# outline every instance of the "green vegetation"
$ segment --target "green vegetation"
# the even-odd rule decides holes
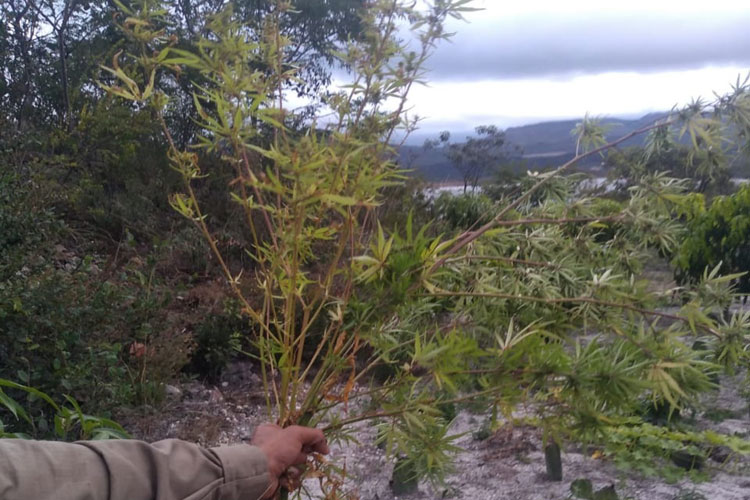
[[[65,396],[65,404],[61,405],[56,402],[46,394],[36,389],[9,381],[4,379],[0,379],[0,408],[5,408],[14,418],[23,420],[30,428],[31,434],[7,431],[2,420],[0,420],[0,438],[45,439],[54,438],[60,440],[95,440],[128,438],[127,434],[121,426],[109,419],[84,414],[76,400],[69,396]],[[38,400],[48,407],[37,416],[33,416],[20,404],[6,393],[3,389],[10,389],[25,393],[33,400]]]
[[[743,262],[740,258],[747,188],[700,211],[701,197],[722,174],[725,139],[720,119],[742,138],[749,134],[750,90],[744,83],[712,103],[696,102],[636,132],[650,135],[645,168],[628,170],[628,186],[616,198],[586,189],[581,175],[564,175],[578,162],[615,148],[629,136],[608,142],[603,124],[586,117],[575,130],[578,155],[556,170],[507,179],[486,195],[442,196],[430,204],[404,186],[394,140],[414,130],[416,122],[406,111],[409,90],[423,79],[423,64],[446,35],[443,24],[469,10],[466,0],[434,1],[423,11],[401,1],[377,1],[360,10],[348,2],[333,2],[332,11],[294,10],[285,2],[228,5],[210,16],[200,10],[176,12],[153,0],[118,3],[118,11],[76,10],[78,3],[52,3],[72,13],[53,35],[72,42],[77,24],[101,23],[97,36],[60,53],[46,47],[45,57],[62,59],[59,74],[43,76],[24,56],[23,4],[11,0],[1,10],[18,52],[1,52],[30,71],[35,88],[21,89],[16,75],[1,119],[24,133],[3,138],[5,172],[0,184],[0,376],[23,384],[3,382],[4,433],[43,435],[54,426],[57,438],[112,436],[113,422],[84,416],[77,404],[107,416],[126,405],[159,404],[165,383],[186,369],[214,379],[240,349],[260,360],[268,414],[282,424],[318,425],[335,441],[354,439],[356,422],[379,421],[378,440],[398,465],[399,481],[413,488],[415,478],[443,481],[457,448],[448,426],[464,403],[492,408],[492,419],[476,438],[488,437],[499,419],[514,421],[516,408],[526,408],[525,423],[540,428],[544,443],[588,445],[626,469],[668,476],[705,474],[698,465],[719,445],[741,455],[750,451],[745,440],[682,427],[675,415],[700,406],[700,397],[717,388],[718,374],[749,368],[750,315],[728,313]],[[676,313],[660,309],[672,296],[642,279],[646,263],[669,255],[690,268]],[[454,150],[467,166],[487,167],[504,143],[503,132],[487,127],[478,139]],[[336,463],[318,463],[323,493],[333,499],[344,478]],[[352,83],[333,93],[325,88],[327,59],[349,69]],[[316,109],[288,110],[282,97],[295,91],[333,112],[325,121]],[[104,63],[79,82],[65,68],[91,59]],[[684,256],[710,253],[712,239],[698,240],[701,229],[724,232],[716,240],[721,249],[702,260]],[[314,46],[324,44],[304,55],[317,63],[298,73],[300,47]],[[607,498],[578,482],[580,498]],[[387,194],[405,200],[401,214],[385,202]],[[419,46],[406,46],[401,31],[409,26]],[[685,169],[658,169],[666,154]],[[672,134],[691,140],[687,150],[671,145]],[[42,83],[52,76],[63,83],[50,93]],[[64,407],[42,393],[66,395]],[[353,401],[365,386],[366,405]],[[476,183],[481,176],[472,170],[465,182]],[[297,15],[309,16],[310,23],[292,23]]]
[[[737,279],[737,291],[746,294],[750,293],[750,277],[747,273],[750,268],[750,212],[750,186],[744,184],[734,194],[714,198],[709,207],[705,209],[702,203],[697,203],[687,214],[687,235],[675,256],[675,263],[677,270],[677,276],[680,281],[697,280],[709,269],[715,269],[723,273],[742,273]]]

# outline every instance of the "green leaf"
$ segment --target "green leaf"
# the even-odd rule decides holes
[[[335,204],[346,206],[353,206],[358,204],[358,200],[350,196],[346,196],[333,194],[324,194],[320,196],[322,200],[330,203]]]
[[[593,494],[593,489],[592,482],[588,479],[583,478],[572,481],[570,488],[571,494],[578,498],[585,500],[592,500]]]
[[[21,405],[19,405],[16,401],[1,390],[0,391],[0,403],[11,412],[16,419],[21,418],[31,424],[32,422],[30,418],[26,412]]]

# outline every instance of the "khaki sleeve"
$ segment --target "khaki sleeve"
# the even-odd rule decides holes
[[[265,456],[260,449],[246,444],[206,449],[180,440],[166,440],[151,444],[133,440],[94,441],[70,443],[0,439],[0,499],[5,500],[258,500],[271,484]]]

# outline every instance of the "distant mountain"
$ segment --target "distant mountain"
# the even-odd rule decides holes
[[[558,166],[573,158],[575,151],[575,139],[570,133],[581,120],[566,120],[546,122],[505,129],[506,137],[509,143],[520,147],[522,152],[519,158],[530,168],[544,168]],[[400,157],[402,165],[413,170],[415,174],[430,182],[452,182],[462,180],[460,174],[440,150],[425,151],[421,146],[405,145],[400,150]],[[637,119],[604,118],[601,122],[609,127],[606,139],[613,140],[649,124],[666,116],[666,113],[651,113]],[[579,164],[579,168],[593,168],[601,162],[597,156]],[[624,142],[622,146],[642,145],[644,140],[643,135]]]

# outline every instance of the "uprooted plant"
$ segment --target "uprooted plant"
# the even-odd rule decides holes
[[[687,199],[685,183],[659,174],[643,179],[623,205],[598,197],[581,197],[577,186],[559,175],[582,158],[614,147],[634,134],[683,127],[696,147],[722,147],[715,121],[708,113],[728,113],[747,129],[750,108],[746,86],[710,105],[698,102],[654,124],[608,144],[598,123],[588,120],[580,127],[580,155],[556,171],[537,175],[531,188],[507,201],[490,222],[456,235],[434,236],[427,227],[414,228],[410,216],[397,228],[383,228],[378,219],[383,189],[401,180],[393,145],[417,126],[406,105],[409,89],[424,78],[424,63],[437,42],[448,37],[443,22],[468,10],[468,0],[436,0],[421,8],[398,0],[373,0],[362,13],[362,32],[336,55],[352,76],[352,82],[321,96],[319,117],[301,128],[285,100],[296,70],[285,63],[286,40],[279,34],[279,19],[293,11],[288,3],[279,1],[260,33],[248,31],[227,9],[213,17],[195,52],[178,49],[161,21],[164,12],[156,1],[141,0],[126,8],[122,27],[133,42],[133,53],[116,55],[105,89],[140,106],[151,106],[168,139],[172,166],[184,177],[184,192],[171,195],[172,206],[199,227],[248,319],[261,364],[269,414],[281,424],[322,425],[332,439],[348,439],[356,422],[377,420],[389,454],[402,456],[414,474],[438,480],[446,473],[454,448],[442,407],[478,397],[510,418],[517,407],[530,402],[536,424],[545,428],[548,439],[603,440],[609,427],[635,425],[642,398],[675,409],[695,402],[699,394],[713,387],[710,377],[724,361],[747,363],[747,336],[731,334],[748,327],[750,317],[709,318],[708,311],[722,311],[732,295],[731,278],[711,274],[693,288],[680,290],[687,303],[677,315],[654,310],[667,294],[648,290],[637,277],[645,261],[658,252],[671,253],[683,228],[674,218]],[[202,211],[198,189],[205,175],[200,162],[210,154],[236,169],[227,191],[246,223],[245,248],[253,264],[241,267],[226,258],[216,244],[212,215]],[[195,95],[196,122],[202,131],[189,151],[177,149],[162,115],[169,102],[162,89],[184,78],[184,67],[202,74],[205,83]],[[315,473],[326,498],[343,498],[345,469],[319,462]],[[684,341],[685,336],[702,338],[705,350],[693,350]],[[412,29],[411,42],[400,40],[405,27]],[[660,134],[652,134],[652,148],[658,148]]]

